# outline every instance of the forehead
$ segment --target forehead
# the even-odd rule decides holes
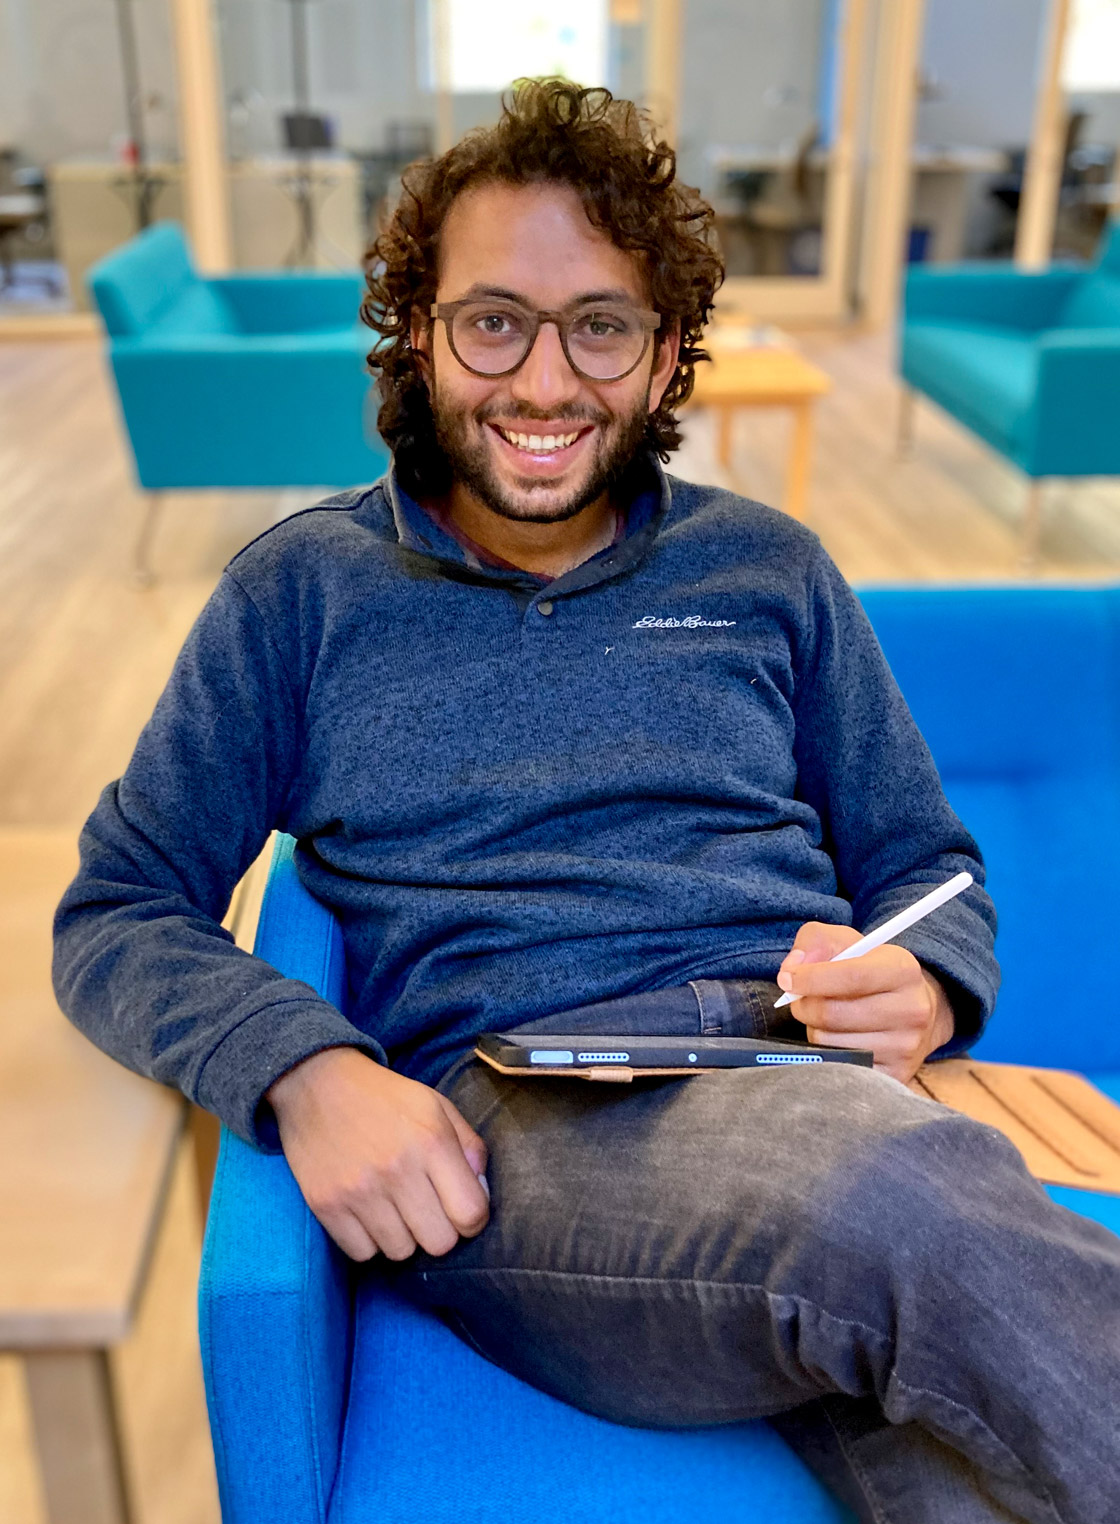
[[[499,287],[525,295],[540,307],[557,308],[581,293],[611,289],[626,290],[638,303],[647,299],[645,275],[637,255],[614,244],[608,234],[592,225],[576,190],[562,184],[515,185],[492,183],[469,188],[454,200],[440,233],[439,299],[454,300],[475,285]]]

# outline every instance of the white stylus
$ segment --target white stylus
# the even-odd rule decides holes
[[[974,876],[963,871],[932,891],[873,931],[839,953],[828,962],[833,962],[856,958],[884,944],[903,931],[909,928],[972,884]],[[793,993],[785,993],[774,1004],[775,1009],[789,1004],[802,997]]]

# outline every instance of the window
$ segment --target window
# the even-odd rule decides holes
[[[1067,91],[1092,92],[1120,91],[1120,0],[1074,0],[1063,60],[1063,83]]]
[[[428,0],[429,88],[436,88],[441,74],[436,56],[441,8],[447,33],[447,84],[455,94],[503,91],[514,79],[524,76],[561,75],[588,86],[606,83],[608,15],[607,0],[484,0]]]

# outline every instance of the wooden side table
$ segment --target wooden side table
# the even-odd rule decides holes
[[[54,1003],[49,979],[51,915],[77,865],[76,832],[0,832],[0,1350],[18,1353],[25,1365],[32,1423],[50,1524],[128,1524],[135,1516],[122,1443],[112,1352],[130,1331],[162,1213],[183,1124],[185,1103],[171,1092],[123,1070],[71,1028]]]
[[[716,338],[709,346],[713,362],[697,365],[695,386],[691,400],[695,405],[713,408],[718,414],[717,453],[720,464],[731,474],[731,434],[734,410],[741,407],[787,407],[793,410],[794,422],[788,465],[784,509],[794,518],[805,521],[813,432],[813,406],[817,398],[832,389],[829,376],[792,348],[764,344],[742,349],[722,348]]]

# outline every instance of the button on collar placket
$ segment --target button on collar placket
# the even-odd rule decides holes
[[[536,607],[539,615],[546,617],[551,616],[554,611],[554,605],[552,601],[548,600],[542,600]]]

